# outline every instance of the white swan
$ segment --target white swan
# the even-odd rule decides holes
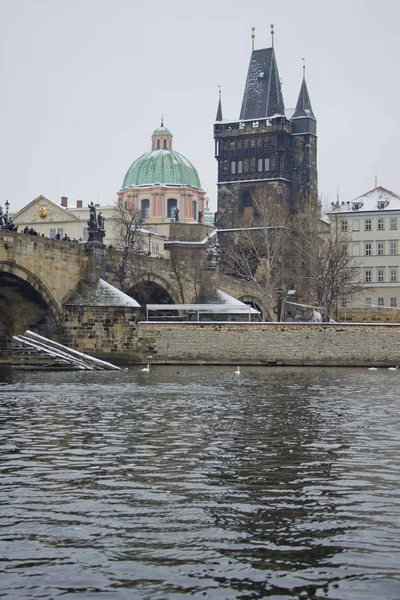
[[[369,368],[368,369],[368,370],[375,371],[378,369],[375,367],[371,367]]]
[[[400,366],[395,366],[397,367],[389,367],[388,370],[396,371],[399,367]]]
[[[238,365],[236,372],[235,370],[235,374],[240,375],[241,373],[240,372],[240,368]]]
[[[149,372],[150,370],[150,366],[151,365],[147,364],[147,367],[142,368],[141,371],[144,372]]]

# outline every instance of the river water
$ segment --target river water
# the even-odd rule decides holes
[[[283,599],[400,600],[400,370],[241,367],[241,376],[231,367],[194,367],[150,366],[150,373],[142,373],[138,367],[119,372],[82,373],[0,372],[0,599],[158,599]]]

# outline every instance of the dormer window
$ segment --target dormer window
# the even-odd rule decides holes
[[[384,201],[379,201],[378,204],[378,209],[385,209],[386,205],[386,202]]]
[[[353,210],[359,210],[360,206],[358,203],[354,203],[353,206]]]

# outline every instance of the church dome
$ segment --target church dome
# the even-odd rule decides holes
[[[157,185],[189,186],[197,189],[201,189],[201,184],[197,171],[191,162],[181,154],[172,149],[172,134],[161,122],[161,126],[154,131],[152,137],[152,150],[139,157],[131,166],[126,173],[122,186],[122,191],[123,189]]]

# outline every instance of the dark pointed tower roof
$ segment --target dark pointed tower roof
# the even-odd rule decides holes
[[[219,89],[219,100],[216,117],[216,122],[220,122],[223,120],[222,113],[221,93],[221,89]]]
[[[270,117],[276,114],[284,115],[285,111],[278,69],[275,56],[274,47],[264,49],[253,50],[251,55],[245,89],[243,97],[240,119],[254,119]]]
[[[315,119],[310,100],[307,86],[305,78],[305,71],[303,68],[303,79],[297,103],[295,111],[291,119],[305,117],[309,117]]]
[[[293,123],[293,134],[299,134],[310,133],[316,136],[316,119],[312,109],[305,77],[305,65],[303,65],[303,78],[299,95],[295,111],[291,119]]]

